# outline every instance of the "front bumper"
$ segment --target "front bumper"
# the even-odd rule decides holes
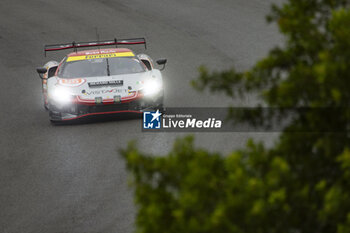
[[[98,104],[91,102],[76,101],[76,100],[69,104],[64,105],[60,105],[53,102],[49,103],[49,115],[51,121],[67,121],[95,115],[106,115],[122,113],[141,113],[146,110],[155,109],[159,109],[163,107],[163,93],[158,94],[158,95],[150,97],[144,97],[143,95],[139,95],[133,99],[119,102],[107,101]]]

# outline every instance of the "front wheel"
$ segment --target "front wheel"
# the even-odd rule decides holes
[[[49,110],[49,117],[51,122],[53,123],[57,123],[62,122],[61,113],[57,112],[56,112]]]
[[[50,123],[53,125],[59,125],[63,123],[61,121],[53,120],[50,119]]]

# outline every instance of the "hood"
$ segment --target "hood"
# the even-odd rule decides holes
[[[71,79],[63,79],[56,77],[55,78],[56,81],[55,86],[60,86],[68,88],[72,95],[77,95],[80,99],[87,100],[95,99],[97,97],[102,97],[103,100],[112,99],[116,96],[125,97],[132,95],[141,88],[145,80],[153,76],[150,71],[140,73],[119,75],[94,77]]]

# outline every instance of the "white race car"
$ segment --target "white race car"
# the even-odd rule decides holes
[[[74,52],[70,53],[59,63],[55,61],[51,61],[45,64],[44,67],[36,68],[42,81],[42,87],[44,98],[44,106],[49,112],[50,120],[55,123],[59,122],[72,120],[92,115],[111,114],[115,114],[125,112],[140,113],[145,110],[156,109],[163,109],[163,79],[160,70],[154,68],[152,59],[148,55],[144,54],[135,55],[133,51],[125,48],[111,48],[77,51],[78,48],[82,48],[94,46],[110,46],[142,44],[146,45],[145,38],[137,38],[135,39],[130,39],[88,42],[51,45],[45,46],[45,52],[66,49],[74,49]],[[157,60],[157,65],[163,65],[162,70],[167,62],[167,59],[161,59]]]

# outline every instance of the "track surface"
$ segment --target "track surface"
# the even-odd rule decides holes
[[[190,80],[198,76],[197,67],[202,64],[217,70],[226,68],[234,64],[239,69],[247,68],[264,55],[272,47],[282,41],[275,26],[266,24],[264,18],[268,12],[272,1],[250,0],[155,0],[151,1],[137,0],[60,0],[1,0],[0,9],[0,88],[0,232],[6,233],[19,232],[46,233],[55,232],[66,233],[95,232],[132,232],[135,213],[132,197],[132,193],[127,184],[127,175],[123,161],[118,154],[118,149],[125,147],[128,141],[136,139],[143,150],[157,154],[164,154],[171,148],[173,140],[184,134],[166,133],[142,133],[140,120],[128,120],[64,126],[52,126],[42,106],[40,81],[35,72],[35,67],[43,65],[47,60],[60,60],[65,53],[51,53],[46,59],[43,55],[43,44],[61,42],[95,40],[95,27],[98,27],[101,39],[146,36],[149,48],[146,52],[154,58],[164,57],[168,58],[168,64],[164,74],[166,81],[166,106],[226,106],[230,104],[245,106],[253,104],[254,96],[243,101],[223,99],[221,97],[193,91],[189,85]],[[246,139],[250,137],[270,143],[274,134],[234,133],[204,133],[196,135],[196,144],[208,149],[226,152],[244,146]],[[133,50],[143,52],[142,48]]]

